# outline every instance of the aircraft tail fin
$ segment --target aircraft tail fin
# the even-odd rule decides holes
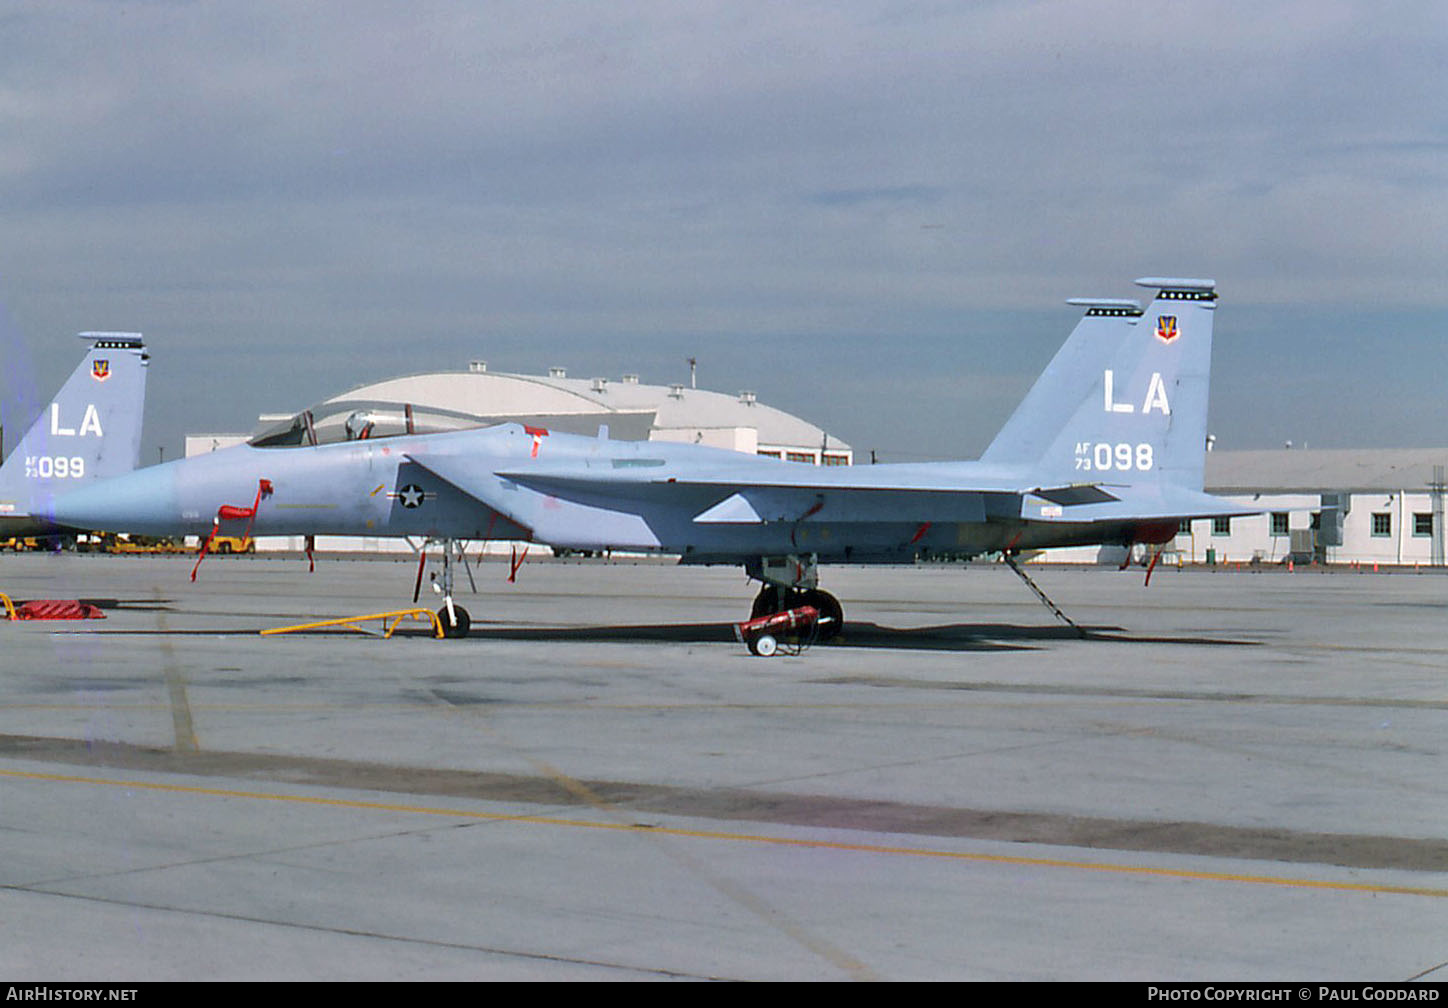
[[[1214,280],[1144,277],[1135,283],[1158,291],[1145,311],[1131,311],[1128,302],[1076,301],[1089,307],[1086,315],[985,453],[981,461],[1031,466],[1044,483],[1138,483],[1159,480],[1198,491],[1203,483],[1211,346],[1216,295]]]
[[[1113,352],[1144,312],[1138,301],[1094,298],[1072,298],[1066,303],[1088,309],[1073,331],[981,457],[982,462],[1033,462],[1043,458],[1060,431],[1077,408],[1083,375],[1089,374],[1094,360],[1103,354]]]
[[[91,344],[85,357],[50,403],[44,408],[0,469],[0,519],[10,526],[14,519],[30,518],[35,527],[44,529],[55,497],[86,482],[129,472],[138,465],[149,354],[139,333],[88,332],[79,335]]]

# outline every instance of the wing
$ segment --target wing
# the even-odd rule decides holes
[[[1038,517],[1023,512],[1023,501],[1035,498],[1060,512],[1061,517],[1082,508],[1122,510],[1121,488],[1090,484],[1037,487],[991,478],[974,479],[933,466],[899,473],[892,467],[853,467],[831,470],[779,465],[751,465],[735,475],[693,474],[666,475],[662,468],[578,462],[568,466],[509,466],[494,470],[487,459],[415,454],[408,458],[482,503],[547,539],[540,515],[520,489],[618,514],[636,514],[662,507],[688,509],[694,524],[739,525],[784,522],[876,523],[885,522],[982,522],[995,518]],[[1211,497],[1212,514],[1220,513],[1220,502]],[[1161,507],[1153,506],[1149,513],[1154,518]],[[1208,503],[1204,500],[1192,502],[1199,509]]]
[[[754,524],[807,521],[839,523],[890,522],[981,522],[1010,509],[1010,504],[1027,492],[1065,507],[1118,500],[1111,492],[1096,484],[1030,489],[989,481],[975,483],[926,478],[871,478],[870,470],[855,469],[827,479],[819,469],[801,473],[768,471],[743,478],[696,476],[660,477],[572,471],[514,470],[498,475],[543,492],[571,499],[672,502],[685,506],[711,501],[691,519],[697,524]]]

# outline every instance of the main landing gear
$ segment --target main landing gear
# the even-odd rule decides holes
[[[751,608],[751,620],[787,613],[803,607],[809,607],[817,612],[818,620],[813,632],[815,641],[828,641],[838,637],[843,629],[843,609],[837,598],[818,588],[818,560],[815,554],[792,554],[780,556],[765,556],[745,563],[745,574],[763,584]]]
[[[827,592],[817,588],[804,589],[765,584],[756,596],[751,609],[751,619],[782,613],[803,606],[813,607],[819,614],[817,640],[824,641],[833,639],[841,633],[843,626],[843,612],[841,604],[836,597]]]

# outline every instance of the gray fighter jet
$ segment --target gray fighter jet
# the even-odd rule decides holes
[[[755,617],[806,604],[817,610],[826,636],[842,627],[840,602],[818,587],[821,565],[908,562],[928,554],[973,555],[1091,544],[1163,544],[1175,536],[1183,519],[1251,513],[1202,491],[1215,285],[1212,280],[1147,278],[1136,282],[1157,292],[1147,309],[1132,301],[1083,300],[1084,317],[979,461],[821,468],[701,446],[570,435],[513,423],[473,430],[383,437],[317,445],[240,446],[144,469],[58,496],[47,516],[72,527],[162,535],[207,534],[220,518],[246,519],[253,534],[415,536],[445,541],[441,619],[449,636],[466,635],[470,617],[452,598],[453,542],[469,540],[525,540],[571,550],[632,551],[677,555],[683,564],[737,564],[763,585],[753,607]]]

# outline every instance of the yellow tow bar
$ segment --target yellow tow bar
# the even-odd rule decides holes
[[[414,619],[431,623],[435,637],[440,639],[445,636],[441,622],[435,613],[430,610],[417,608],[362,615],[315,622],[285,627],[262,629],[260,635],[273,635],[339,627],[355,630],[362,633],[387,639],[391,637],[399,624],[406,619]],[[370,629],[360,624],[374,620],[381,620],[381,629]]]

